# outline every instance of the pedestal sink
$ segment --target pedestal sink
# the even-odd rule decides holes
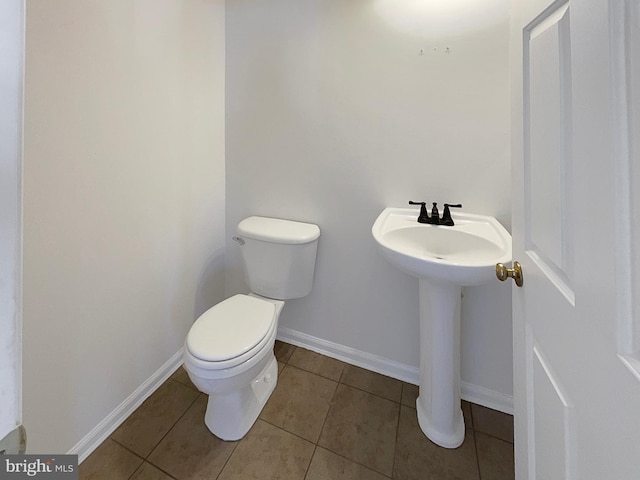
[[[413,208],[386,208],[377,218],[372,228],[372,233],[383,254],[394,266],[419,279],[420,325],[420,393],[416,403],[419,424],[425,435],[435,443],[446,448],[456,448],[464,442],[465,428],[460,403],[460,305],[462,288],[486,283],[495,278],[495,264],[511,262],[511,236],[494,217],[467,213],[453,213],[454,226],[429,225],[417,223],[419,211]]]

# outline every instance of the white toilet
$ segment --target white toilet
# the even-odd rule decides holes
[[[238,237],[233,238],[241,244],[245,279],[252,293],[248,295],[238,294],[210,308],[197,319],[188,333],[184,349],[184,365],[194,385],[209,396],[204,422],[212,433],[223,440],[237,440],[243,437],[252,426],[276,385],[278,368],[274,353],[274,346],[279,316],[286,300],[305,296],[311,291],[315,266],[317,246],[320,230],[317,225],[272,218],[254,216],[241,221],[237,228]]]

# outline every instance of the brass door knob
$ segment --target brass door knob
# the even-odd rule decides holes
[[[507,268],[504,264],[500,263],[496,264],[496,275],[499,280],[504,281],[508,278],[513,278],[515,282],[518,287],[523,287],[523,274],[521,265],[517,261],[513,261],[513,268]]]

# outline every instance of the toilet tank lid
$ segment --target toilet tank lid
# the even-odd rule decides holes
[[[267,217],[253,216],[243,220],[238,224],[237,231],[239,235],[250,238],[273,243],[292,244],[303,244],[312,242],[320,236],[320,230],[318,226],[314,224]]]

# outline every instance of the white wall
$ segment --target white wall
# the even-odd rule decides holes
[[[21,354],[20,341],[21,324],[20,311],[20,216],[19,212],[21,151],[22,143],[22,78],[24,23],[23,0],[4,0],[0,5],[0,247],[0,441],[21,422],[20,400],[21,396],[20,365]]]
[[[180,349],[192,321],[209,306],[223,298],[224,210],[224,4],[223,0],[29,0],[26,15],[24,190],[24,420],[28,434],[28,452],[67,452]]]
[[[485,2],[491,20],[481,25],[468,26],[476,19],[483,20],[482,6],[454,13],[452,22],[427,25],[434,12],[402,12],[403,1],[339,0],[238,0],[227,3],[226,98],[227,229],[231,232],[243,217],[254,214],[315,222],[322,228],[314,289],[307,298],[287,302],[281,318],[281,327],[412,367],[418,366],[418,281],[390,266],[377,251],[369,229],[384,206],[404,206],[408,200],[464,203],[464,211],[494,215],[509,228],[510,220],[508,6],[505,1]],[[499,284],[468,291],[463,302],[462,376],[466,383],[507,398],[512,393],[511,360],[510,288]],[[238,248],[229,243],[227,294],[244,290]],[[468,30],[452,32],[439,27],[465,25]]]

